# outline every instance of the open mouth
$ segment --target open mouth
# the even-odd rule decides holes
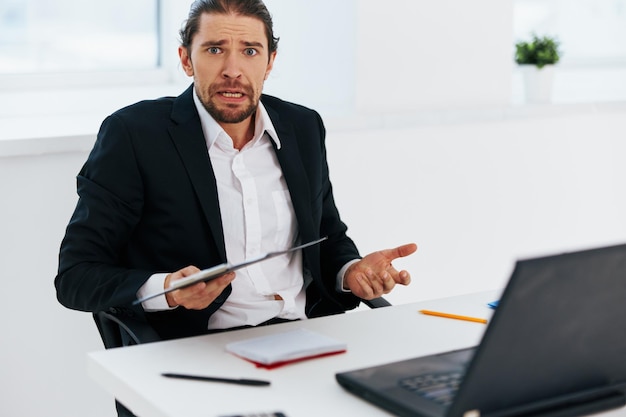
[[[243,93],[237,92],[222,92],[221,95],[226,98],[239,98],[243,97]]]

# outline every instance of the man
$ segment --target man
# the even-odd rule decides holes
[[[186,25],[181,31],[180,61],[186,74],[194,79],[192,86],[179,96],[141,102],[115,112],[102,123],[95,146],[77,178],[79,201],[62,242],[56,284],[58,300],[68,308],[86,311],[111,310],[147,321],[163,339],[191,336],[235,327],[260,325],[337,313],[356,307],[361,299],[373,299],[391,291],[396,284],[409,284],[409,273],[395,270],[390,262],[417,250],[414,243],[360,257],[335,206],[326,161],[323,124],[317,112],[262,94],[263,85],[273,67],[278,39],[274,37],[270,15],[261,0],[202,0],[193,3]],[[136,307],[131,303],[139,297],[167,288],[175,281],[198,271],[227,261],[233,263],[324,237],[329,238],[320,244],[149,300]]]

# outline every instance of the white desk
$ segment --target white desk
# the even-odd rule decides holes
[[[172,416],[191,417],[200,416],[207,417],[230,416],[252,413],[281,411],[289,417],[376,416],[390,416],[386,412],[352,395],[339,386],[335,380],[335,372],[384,363],[437,352],[477,345],[486,326],[479,323],[422,315],[418,309],[430,309],[477,317],[489,318],[492,312],[485,304],[498,298],[500,293],[493,291],[378,309],[360,311],[334,316],[270,326],[96,352],[88,354],[88,371],[91,376],[136,414],[142,417]],[[252,364],[225,352],[224,347],[227,343],[267,334],[280,332],[299,327],[304,327],[346,342],[349,346],[346,353],[297,363],[271,370],[257,368]],[[270,387],[251,387],[228,384],[170,379],[161,376],[162,371],[236,378],[266,379],[271,381]],[[624,408],[603,414],[609,416],[626,416]]]

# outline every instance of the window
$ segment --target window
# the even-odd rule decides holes
[[[562,65],[600,65],[620,63],[626,63],[626,0],[515,0],[515,14],[514,35],[516,41],[528,39],[533,32],[540,36],[548,35],[557,37],[561,43]]]
[[[153,0],[109,0],[105,1],[91,0],[54,0],[3,0],[0,4],[0,74],[16,74],[50,72],[103,71],[109,70],[152,69],[159,66],[159,35],[157,2]]]
[[[560,41],[561,59],[556,68],[552,99],[552,103],[573,103],[623,101],[626,97],[626,25],[626,0],[514,0],[514,37],[512,45],[517,41],[529,39],[532,33],[556,37]],[[513,80],[513,100],[514,104],[523,103],[523,83],[521,73],[514,66]]]

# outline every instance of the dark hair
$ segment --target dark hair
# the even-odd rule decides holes
[[[181,45],[189,50],[194,36],[199,30],[199,20],[203,13],[226,14],[233,13],[260,19],[264,24],[270,53],[275,52],[277,49],[279,38],[274,37],[272,17],[262,0],[195,0],[191,6],[188,18],[180,31]]]

